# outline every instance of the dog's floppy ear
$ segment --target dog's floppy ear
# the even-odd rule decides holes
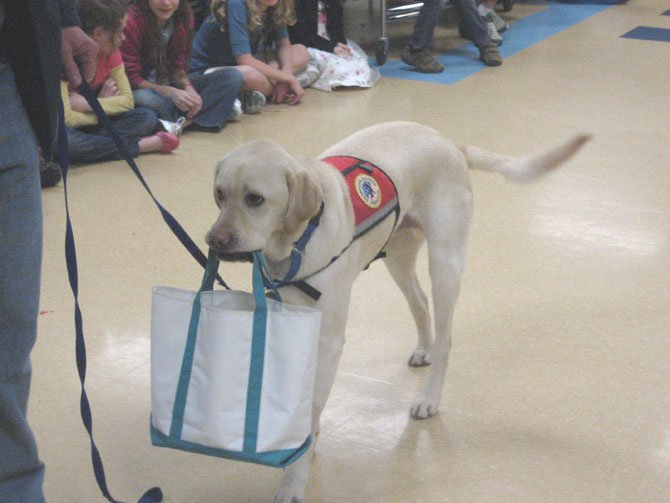
[[[320,207],[323,197],[322,191],[315,174],[308,170],[304,169],[287,171],[288,199],[288,204],[286,213],[284,219],[284,229],[287,234],[294,234],[299,230],[300,226],[317,213]]]

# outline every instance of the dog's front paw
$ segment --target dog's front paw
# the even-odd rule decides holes
[[[427,350],[421,348],[417,348],[413,353],[408,361],[408,365],[414,367],[429,366],[432,362],[430,354]]]
[[[281,487],[275,496],[274,503],[302,503],[303,499],[300,497],[285,493],[282,492]]]
[[[434,403],[430,401],[427,398],[423,397],[416,400],[411,409],[411,416],[415,419],[426,419],[436,414],[438,409],[439,403]]]
[[[295,472],[289,467],[284,473],[280,486],[275,496],[274,501],[276,503],[302,503],[304,498],[304,493],[306,482],[306,480],[302,480],[301,474]]]

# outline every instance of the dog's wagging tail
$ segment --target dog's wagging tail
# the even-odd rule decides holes
[[[589,134],[578,134],[554,147],[537,155],[518,158],[514,158],[500,155],[472,146],[465,146],[461,147],[470,169],[474,169],[500,173],[508,180],[521,183],[533,181],[549,173],[576,154],[584,144],[593,137]]]

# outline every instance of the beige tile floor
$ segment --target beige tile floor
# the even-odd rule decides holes
[[[506,60],[502,67],[484,70],[452,86],[383,78],[373,90],[325,93],[309,90],[300,107],[270,107],[258,116],[246,116],[219,134],[188,133],[176,154],[145,156],[138,160],[154,192],[200,243],[216,212],[210,195],[213,167],[217,159],[241,142],[262,137],[274,139],[304,159],[315,155],[332,142],[364,126],[392,119],[412,119],[435,127],[455,140],[510,154],[533,152],[577,130],[594,132],[594,141],[561,171],[534,186],[513,186],[492,175],[473,173],[476,210],[462,292],[456,314],[454,345],[440,413],[428,421],[414,422],[407,413],[427,370],[408,368],[405,363],[414,345],[413,322],[382,264],[377,262],[356,282],[344,356],[324,420],[306,497],[313,502],[465,502],[612,502],[653,503],[670,501],[670,315],[668,289],[670,282],[670,44],[618,38],[638,25],[670,28],[667,3],[660,0],[640,0],[606,10]],[[158,284],[195,288],[202,272],[171,235],[146,193],[122,162],[73,169],[70,176],[71,207],[78,242],[81,298],[89,355],[88,390],[94,412],[95,436],[105,461],[109,486],[116,498],[133,502],[150,486],[161,485],[167,503],[234,503],[271,501],[281,474],[278,470],[155,448],[149,442],[149,307],[151,286]],[[89,462],[89,445],[78,414],[79,385],[74,362],[73,304],[67,282],[63,255],[64,214],[62,185],[44,192],[45,252],[39,341],[33,354],[34,378],[29,412],[47,468],[45,487],[51,503],[102,503]],[[249,288],[249,268],[225,265],[223,275],[235,288]],[[454,28],[440,28],[437,45],[458,44]],[[421,256],[421,276],[427,282],[425,256]],[[408,27],[391,26],[391,37]]]

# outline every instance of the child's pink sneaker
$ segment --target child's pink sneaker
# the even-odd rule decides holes
[[[160,138],[162,145],[161,149],[161,153],[169,153],[176,149],[179,145],[180,141],[176,135],[163,131],[155,133]]]

